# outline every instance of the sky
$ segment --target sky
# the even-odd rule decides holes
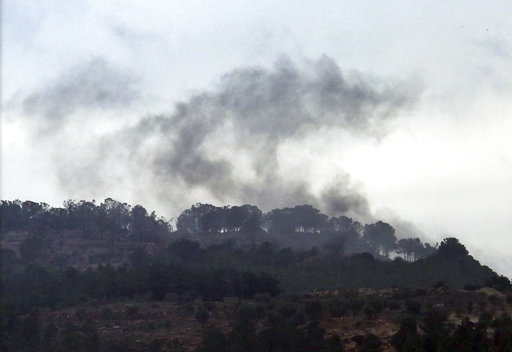
[[[171,219],[196,202],[210,202],[218,205],[252,203],[265,209],[311,203],[330,215],[348,215],[367,222],[382,219],[394,225],[400,236],[420,236],[435,243],[449,236],[458,237],[476,258],[503,274],[512,276],[512,152],[512,1],[209,1],[52,1],[4,0],[2,4],[2,43],[1,88],[2,120],[1,198],[41,201],[60,207],[65,199],[113,199],[140,204]]]

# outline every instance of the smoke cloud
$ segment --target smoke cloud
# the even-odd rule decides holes
[[[73,115],[77,110],[98,109],[108,109],[129,106],[139,95],[136,86],[137,82],[135,78],[116,69],[102,59],[95,59],[82,65],[77,66],[65,72],[56,80],[49,85],[31,94],[23,99],[21,103],[21,109],[24,114],[31,116],[32,127],[37,130],[35,136],[44,137],[52,137],[71,122]],[[87,120],[79,122],[86,125]]]
[[[133,192],[140,198],[156,200],[172,208],[182,209],[195,202],[248,203],[257,205],[265,209],[302,204],[311,204],[332,215],[346,215],[369,218],[369,205],[364,195],[350,182],[350,175],[333,171],[331,183],[319,192],[314,192],[310,182],[283,167],[285,146],[292,142],[301,142],[308,136],[335,129],[364,138],[377,138],[385,134],[385,122],[415,101],[418,92],[411,85],[386,81],[354,74],[346,76],[332,59],[325,57],[298,65],[287,59],[280,59],[271,70],[255,67],[237,69],[221,77],[215,88],[194,95],[186,101],[176,104],[173,112],[141,118],[135,125],[121,127],[100,136],[93,136],[75,153],[54,151],[60,184],[65,191],[90,189],[93,194],[110,195],[112,190],[123,188],[127,192]],[[139,95],[134,86],[134,79],[110,68],[101,59],[79,68],[44,91],[27,97],[22,105],[26,114],[36,114],[46,121],[39,129],[40,134],[57,133],[77,110],[92,107],[110,108],[131,104]],[[303,144],[303,150],[295,150],[299,155],[309,147]]]

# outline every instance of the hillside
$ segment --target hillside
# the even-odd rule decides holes
[[[415,238],[397,239],[391,225],[381,222],[363,225],[347,217],[330,218],[309,206],[273,210],[265,215],[254,206],[224,207],[197,205],[183,212],[175,227],[142,207],[106,200],[98,206],[93,202],[67,202],[66,208],[59,209],[32,202],[1,202],[2,219],[2,301],[2,351],[33,351],[35,345],[47,344],[41,351],[58,349],[92,351],[191,351],[240,350],[325,351],[364,350],[366,344],[377,343],[386,350],[394,350],[392,339],[409,316],[418,320],[418,339],[426,344],[428,333],[423,325],[432,310],[443,315],[442,327],[447,346],[453,343],[449,337],[463,327],[476,333],[476,322],[485,318],[507,326],[511,292],[511,281],[478,262],[456,238],[448,238],[434,247]],[[280,334],[297,336],[298,346],[269,347]],[[494,336],[497,330],[487,322],[485,336]],[[28,330],[36,337],[23,339]],[[489,346],[495,343],[484,339]]]

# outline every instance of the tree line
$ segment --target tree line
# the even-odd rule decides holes
[[[304,242],[315,245],[323,250],[337,254],[344,254],[368,252],[375,256],[385,258],[393,251],[407,261],[413,261],[434,254],[436,248],[428,243],[424,243],[417,237],[397,239],[394,228],[390,224],[380,221],[370,224],[364,224],[345,216],[329,217],[310,205],[301,205],[274,210],[264,213],[255,205],[227,206],[220,207],[209,204],[198,203],[182,212],[177,219],[175,226],[169,221],[156,215],[154,211],[150,213],[140,205],[131,206],[107,197],[103,202],[67,200],[62,208],[52,207],[45,203],[38,203],[30,201],[0,201],[0,228],[2,232],[26,230],[35,235],[53,231],[76,230],[84,240],[102,239],[110,241],[113,246],[118,240],[128,240],[159,243],[189,235],[223,235],[239,238],[261,234],[271,235],[276,240],[292,242],[300,239]]]

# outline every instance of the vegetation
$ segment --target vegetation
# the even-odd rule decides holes
[[[447,238],[434,247],[416,238],[396,239],[394,227],[382,221],[364,225],[347,217],[329,217],[309,205],[273,210],[266,214],[252,205],[216,207],[206,204],[193,205],[179,216],[175,226],[138,205],[132,206],[107,198],[104,202],[66,201],[63,208],[53,208],[43,203],[2,200],[0,207],[2,238],[1,258],[2,294],[0,302],[1,323],[0,350],[5,351],[161,351],[345,351],[380,351],[390,347],[400,351],[510,351],[512,326],[508,306],[512,300],[512,287],[509,279],[479,264],[456,238]],[[154,336],[142,345],[122,338],[115,340],[113,326],[128,324],[125,332],[173,329],[170,321],[163,327],[157,320],[149,322],[146,303],[188,316],[187,324],[197,324],[192,330],[201,332],[191,345]],[[360,330],[357,326],[369,325],[386,318],[394,333],[385,335],[372,328]],[[347,331],[331,328],[348,320],[352,325]],[[498,294],[487,297],[479,290],[482,286]],[[130,326],[141,319],[149,326]],[[68,313],[55,313],[75,309],[70,319]],[[98,314],[92,314],[90,307],[96,307]],[[115,304],[124,305],[121,313]]]

